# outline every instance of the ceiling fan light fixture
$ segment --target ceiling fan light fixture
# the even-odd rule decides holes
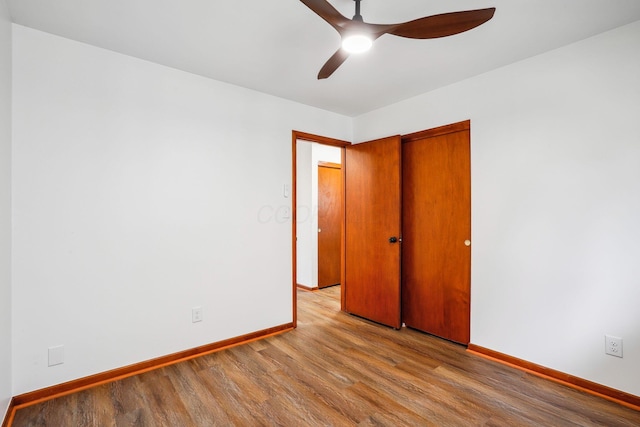
[[[342,48],[347,52],[356,54],[366,52],[371,48],[373,41],[369,36],[362,34],[355,34],[344,37],[342,41]]]

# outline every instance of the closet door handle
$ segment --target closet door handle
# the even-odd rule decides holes
[[[393,243],[397,243],[398,242],[398,238],[394,236],[395,237],[390,237],[389,240],[389,242],[393,244]]]

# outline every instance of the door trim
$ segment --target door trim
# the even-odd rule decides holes
[[[459,122],[434,128],[416,132],[406,135],[402,135],[402,142],[404,143],[422,139],[454,133],[467,130],[470,130],[471,124],[470,120],[469,120]]]
[[[344,164],[345,151],[344,148],[351,145],[351,142],[294,130],[292,130],[292,184],[291,188],[292,202],[291,214],[292,226],[292,306],[293,310],[292,319],[293,327],[297,328],[297,246],[296,242],[297,238],[297,210],[297,144],[298,139],[299,140],[342,148],[341,152],[342,164]],[[344,283],[345,270],[344,261],[344,202],[341,215],[342,219],[341,246],[343,257],[341,264],[341,283]],[[341,286],[341,309],[344,310],[344,286]],[[342,184],[344,190],[344,172],[342,175]]]
[[[330,168],[335,169],[342,169],[342,165],[340,164],[330,162],[320,161],[319,161],[317,166],[320,167]]]

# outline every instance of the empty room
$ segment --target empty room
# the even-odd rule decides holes
[[[295,0],[224,2],[217,0],[0,0],[0,417],[3,426],[416,425],[640,426],[640,155],[640,3],[636,0],[551,1]]]

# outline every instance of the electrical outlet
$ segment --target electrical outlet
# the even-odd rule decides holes
[[[605,336],[605,353],[614,356],[622,358],[623,356],[623,342],[622,338],[606,335]]]
[[[193,308],[192,309],[192,323],[201,322],[203,319],[203,314],[202,307],[195,307]]]

